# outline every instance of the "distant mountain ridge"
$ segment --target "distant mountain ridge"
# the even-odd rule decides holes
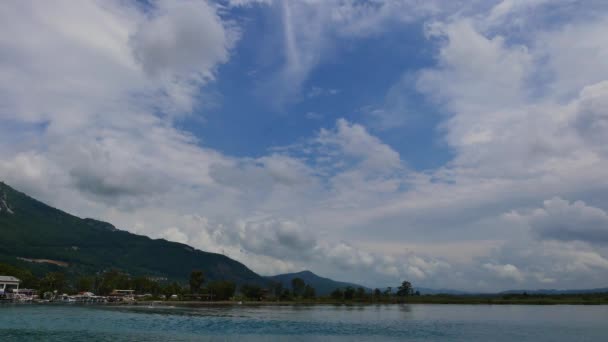
[[[369,289],[364,286],[352,283],[337,281],[327,278],[319,276],[310,271],[306,270],[299,272],[282,274],[264,277],[267,279],[272,281],[281,283],[284,288],[291,288],[291,281],[295,278],[301,278],[307,284],[315,288],[317,295],[326,296],[336,289],[349,287],[357,288],[362,287],[369,291]]]
[[[322,277],[308,270],[299,272],[282,274],[271,276],[266,276],[265,278],[272,281],[282,283],[284,288],[291,288],[291,281],[295,278],[301,278],[308,284],[314,287],[318,295],[328,295],[336,289],[343,289],[349,286],[355,288],[363,287],[367,291],[372,291],[371,288],[361,285],[353,283],[338,281],[328,278]],[[457,295],[465,295],[472,294],[469,292],[451,289],[436,289],[421,287],[415,287],[414,290],[418,291],[423,295],[434,295],[438,294]],[[393,293],[397,291],[398,286],[392,287]],[[382,291],[386,290],[387,286],[378,288]]]
[[[556,289],[517,289],[493,292],[483,292],[465,291],[449,289],[414,288],[422,294],[427,295],[443,294],[452,295],[503,295],[516,294],[543,295],[552,295],[575,294],[607,293],[608,293],[608,288],[580,289],[564,289],[560,290]]]
[[[579,294],[602,293],[608,293],[608,288],[596,288],[592,289],[565,289],[561,290],[555,289],[547,289],[525,290],[510,290],[499,292],[499,294],[521,294],[526,293],[532,295],[550,295],[573,294]]]
[[[92,219],[82,219],[51,207],[16,190],[0,181],[0,262],[5,262],[27,268],[40,274],[59,267],[69,275],[92,274],[113,268],[135,275],[165,277],[171,280],[186,281],[193,269],[203,270],[207,280],[229,280],[241,284],[247,283],[265,285],[267,281],[244,265],[223,255],[197,250],[187,245],[160,239],[154,239],[120,230],[109,223]]]
[[[458,290],[441,288],[437,289],[421,287],[414,287],[414,290],[419,292],[420,294],[425,295],[435,295],[439,294],[456,295],[467,295],[471,294],[470,292]]]

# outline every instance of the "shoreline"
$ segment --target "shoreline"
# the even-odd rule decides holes
[[[323,305],[342,306],[375,306],[398,305],[414,305],[418,304],[429,305],[528,305],[536,306],[539,305],[608,305],[608,300],[600,300],[564,299],[560,300],[540,299],[521,300],[495,299],[481,300],[477,298],[469,300],[458,298],[451,300],[422,300],[391,302],[326,301],[145,301],[123,302],[65,302],[57,301],[53,302],[43,301],[29,301],[25,302],[13,301],[0,301],[0,306],[4,304],[15,305],[76,305],[80,306],[84,305],[89,306],[137,306],[142,307],[147,306],[172,307],[192,307],[237,306],[319,306]]]
[[[207,302],[185,301],[140,302],[132,303],[121,303],[119,304],[148,305],[152,304],[156,305],[183,306],[279,306],[306,306],[329,305],[338,306],[342,305],[347,306],[366,306],[389,305],[412,305],[416,304],[435,305],[608,305],[607,301],[557,301],[553,302],[549,301],[516,301],[505,300],[501,301],[415,301],[393,302],[342,302],[338,301],[318,302],[299,302],[253,301],[234,302],[230,301],[224,302]]]

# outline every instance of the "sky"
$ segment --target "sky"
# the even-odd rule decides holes
[[[394,286],[406,278],[416,286],[481,291],[527,288],[591,288],[608,286],[608,43],[608,2],[597,0],[488,0],[480,1],[426,0],[328,0],[36,1],[5,0],[0,10],[0,180],[36,198],[75,215],[108,221],[123,230],[182,243],[235,258],[263,276],[309,269],[320,275],[373,287]]]

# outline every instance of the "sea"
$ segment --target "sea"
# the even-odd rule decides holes
[[[292,341],[559,341],[608,341],[608,306],[556,305],[454,305],[429,304],[401,305],[235,305],[223,306],[217,305],[195,306],[142,305],[18,304],[0,304],[0,341]]]

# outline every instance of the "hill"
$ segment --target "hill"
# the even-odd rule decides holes
[[[470,295],[471,293],[469,292],[451,289],[439,288],[441,289],[436,289],[420,287],[415,287],[415,291],[419,291],[421,295],[437,295],[441,294],[450,295]]]
[[[526,293],[529,295],[562,295],[585,294],[608,293],[608,288],[596,288],[594,289],[567,289],[563,290],[553,289],[520,290],[509,290],[500,292],[499,294],[521,294]]]
[[[22,267],[26,267],[38,274],[53,270],[63,270],[69,275],[92,274],[114,268],[130,274],[166,278],[170,280],[184,281],[188,279],[190,272],[195,269],[203,270],[207,280],[229,280],[241,284],[246,283],[264,285],[267,281],[242,264],[223,255],[201,251],[187,245],[130,233],[119,229],[108,223],[92,219],[83,219],[53,208],[14,189],[0,181],[0,261]]]
[[[307,284],[315,288],[317,296],[318,295],[324,296],[329,294],[336,289],[349,287],[358,288],[363,286],[351,283],[337,281],[319,276],[310,271],[300,271],[302,272],[282,274],[264,277],[267,279],[276,282],[280,282],[286,288],[291,288],[291,281],[295,278],[301,278]],[[366,288],[366,290],[370,290]]]

